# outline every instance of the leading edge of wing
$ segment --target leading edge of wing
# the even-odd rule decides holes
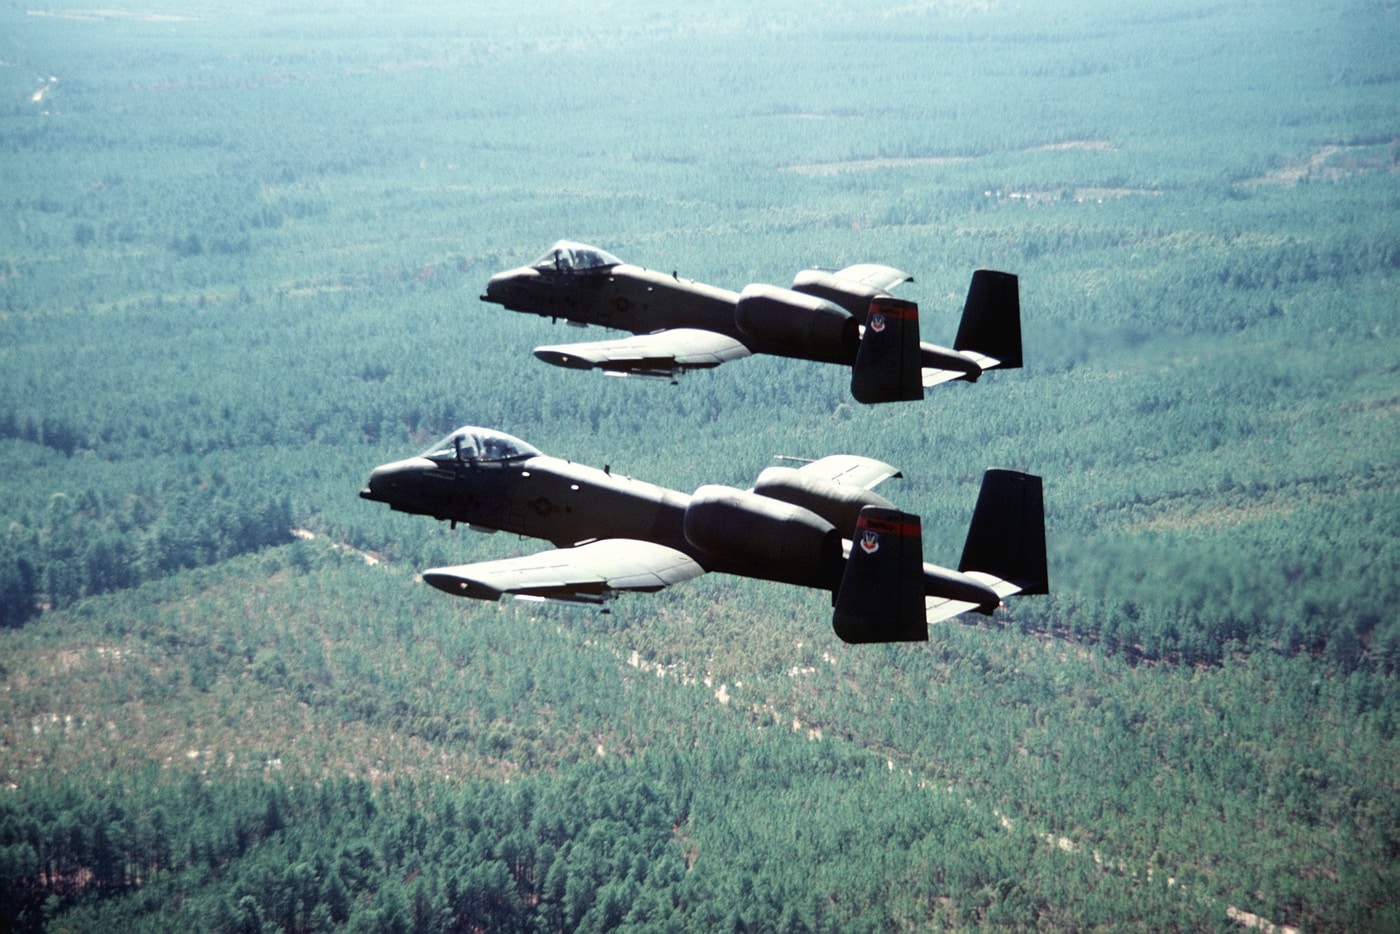
[[[752,352],[741,342],[716,332],[691,328],[681,328],[622,338],[572,344],[542,346],[534,349],[534,355],[542,361],[558,366],[579,369],[601,369],[612,372],[652,375],[671,374],[680,370],[710,368],[729,361],[749,356]]]
[[[453,595],[494,601],[507,594],[577,602],[602,603],[622,591],[653,592],[704,574],[706,570],[684,552],[656,543],[627,539],[610,539],[513,558],[425,570],[422,575],[424,582]]]

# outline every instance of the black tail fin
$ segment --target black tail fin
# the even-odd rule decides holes
[[[920,517],[876,505],[861,508],[850,555],[834,602],[833,629],[842,640],[849,643],[865,643],[928,640],[925,613],[921,528]]]
[[[974,272],[954,346],[957,351],[969,351],[996,359],[1002,368],[1018,368],[1022,366],[1022,350],[1018,277],[1010,273],[981,269]]]
[[[912,302],[882,296],[872,299],[863,335],[852,372],[851,391],[857,401],[867,404],[895,401],[910,401],[923,399],[918,316],[918,306]]]
[[[1041,477],[1006,469],[986,470],[958,570],[984,572],[1016,585],[1022,594],[1044,594],[1049,592],[1042,482]]]

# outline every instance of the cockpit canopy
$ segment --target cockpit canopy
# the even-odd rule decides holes
[[[621,260],[606,251],[584,244],[561,239],[542,256],[531,264],[531,268],[553,271],[590,271],[601,270],[621,264]]]
[[[539,456],[542,452],[530,445],[512,436],[495,430],[464,425],[429,448],[420,456],[435,460],[446,460],[501,461]]]

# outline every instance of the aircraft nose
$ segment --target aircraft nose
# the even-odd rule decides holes
[[[360,492],[361,498],[393,504],[399,497],[406,487],[406,480],[420,469],[416,459],[409,459],[382,465],[372,471],[367,484]]]
[[[523,267],[495,274],[489,279],[484,292],[480,297],[482,301],[500,304],[509,307],[512,301],[521,297],[527,287],[526,283],[535,278],[537,274],[529,268]]]
[[[489,279],[484,292],[480,297],[482,301],[503,304],[509,291],[509,286],[515,275],[514,270],[507,272],[497,273]]]

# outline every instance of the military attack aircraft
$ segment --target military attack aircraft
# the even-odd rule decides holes
[[[500,531],[551,541],[557,549],[531,555],[425,570],[424,581],[453,595],[496,601],[504,595],[599,605],[626,591],[654,592],[709,572],[727,573],[831,591],[835,634],[848,643],[926,641],[928,624],[972,610],[990,615],[1009,594],[1047,594],[1048,584],[1041,478],[998,468],[986,472],[957,571],[923,563],[920,518],[897,509],[872,488],[899,473],[887,463],[850,454],[762,470],[752,490],[705,484],[690,495],[549,456],[519,439],[495,430],[466,426],[453,432],[419,456],[376,467],[360,496],[398,510],[489,532]]]
[[[543,361],[563,367],[602,370],[614,374],[675,378],[684,371],[708,368],[757,353],[852,366],[852,394],[862,404],[923,399],[924,389],[949,380],[975,381],[986,369],[1022,366],[1018,278],[1014,274],[982,269],[974,272],[957,335],[951,349],[920,342],[917,304],[892,298],[888,290],[913,278],[889,266],[862,263],[833,272],[806,270],[797,275],[790,290],[756,283],[738,293],[627,264],[606,251],[562,239],[533,264],[494,275],[480,299],[512,310],[632,332],[631,338],[537,347],[533,354]]]

